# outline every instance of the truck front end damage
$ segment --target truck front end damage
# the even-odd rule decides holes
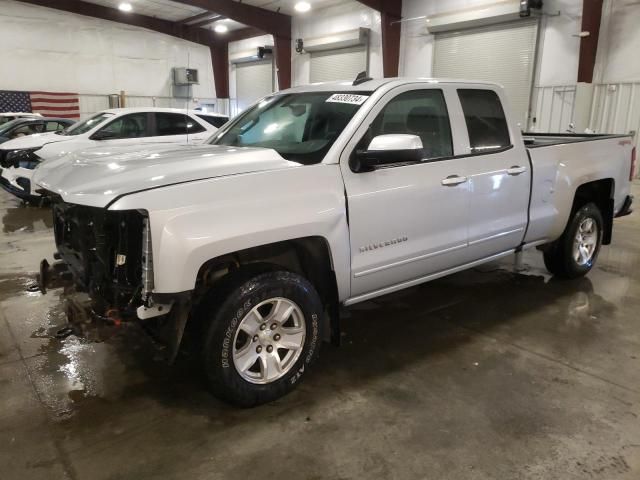
[[[118,327],[129,322],[139,323],[157,340],[167,348],[169,361],[175,358],[190,307],[190,293],[171,295],[153,295],[153,274],[152,243],[147,212],[140,210],[116,211],[64,202],[58,195],[47,194],[52,204],[55,240],[57,251],[53,256],[59,261],[50,266],[45,259],[41,265],[39,282],[42,292],[46,292],[47,287],[62,286],[68,320],[73,332],[91,337],[89,333],[106,325]]]

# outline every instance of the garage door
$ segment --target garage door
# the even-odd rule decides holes
[[[368,70],[367,65],[367,48],[363,45],[358,46],[325,51],[311,52],[310,57],[310,79],[311,83],[341,80],[351,80],[355,79],[358,73]]]
[[[274,88],[273,81],[273,71],[271,59],[270,61],[241,63],[236,64],[236,83],[237,113],[245,109],[257,100],[273,92]]]
[[[436,34],[434,54],[434,77],[441,77],[482,80],[498,82],[504,86],[513,110],[522,126],[526,128],[534,66],[537,32],[537,20],[525,20],[447,33]]]

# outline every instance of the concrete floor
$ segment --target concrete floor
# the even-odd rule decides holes
[[[40,258],[51,255],[53,247],[49,210],[23,206],[2,191],[0,201],[0,479],[262,479],[281,478],[314,479],[639,479],[640,471],[640,213],[616,221],[613,245],[602,250],[597,267],[587,278],[566,283],[549,278],[536,251],[526,254],[527,271],[512,274],[509,261],[489,265],[357,306],[344,326],[346,344],[340,348],[326,346],[313,375],[294,393],[276,403],[251,410],[237,410],[220,403],[204,391],[188,360],[170,369],[160,362],[150,342],[133,327],[103,343],[91,344],[72,336],[62,341],[49,336],[64,320],[57,290],[44,296],[28,291]],[[640,198],[640,183],[635,183],[636,198]]]

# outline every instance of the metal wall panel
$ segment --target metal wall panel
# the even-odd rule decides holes
[[[556,133],[570,131],[570,125],[573,121],[575,103],[576,85],[561,85],[555,86],[535,87],[532,102],[532,116],[528,126],[527,130],[538,132],[552,132]]]
[[[634,142],[637,147],[640,143],[638,132],[640,128],[640,82],[597,84],[594,87],[588,128],[595,133],[635,133]],[[532,103],[533,116],[536,120],[535,126],[532,122],[528,129],[539,132],[564,132],[569,128],[569,124],[573,122],[573,114],[575,110],[575,85],[564,85],[560,86],[539,86],[534,89],[534,99]]]

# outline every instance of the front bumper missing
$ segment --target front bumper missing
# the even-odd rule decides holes
[[[46,259],[41,261],[39,274],[37,278],[38,287],[44,295],[48,289],[64,287],[64,291],[61,297],[64,301],[68,324],[59,331],[68,334],[75,334],[93,341],[103,341],[114,335],[126,323],[138,323],[162,348],[167,363],[173,363],[177,357],[186,325],[191,309],[191,292],[184,292],[173,295],[160,295],[161,303],[155,303],[150,306],[141,306],[136,309],[136,318],[123,318],[123,312],[116,309],[107,309],[102,315],[94,310],[94,303],[88,294],[76,289],[72,274],[67,265],[60,261],[50,265]],[[57,253],[53,258],[60,259]]]

